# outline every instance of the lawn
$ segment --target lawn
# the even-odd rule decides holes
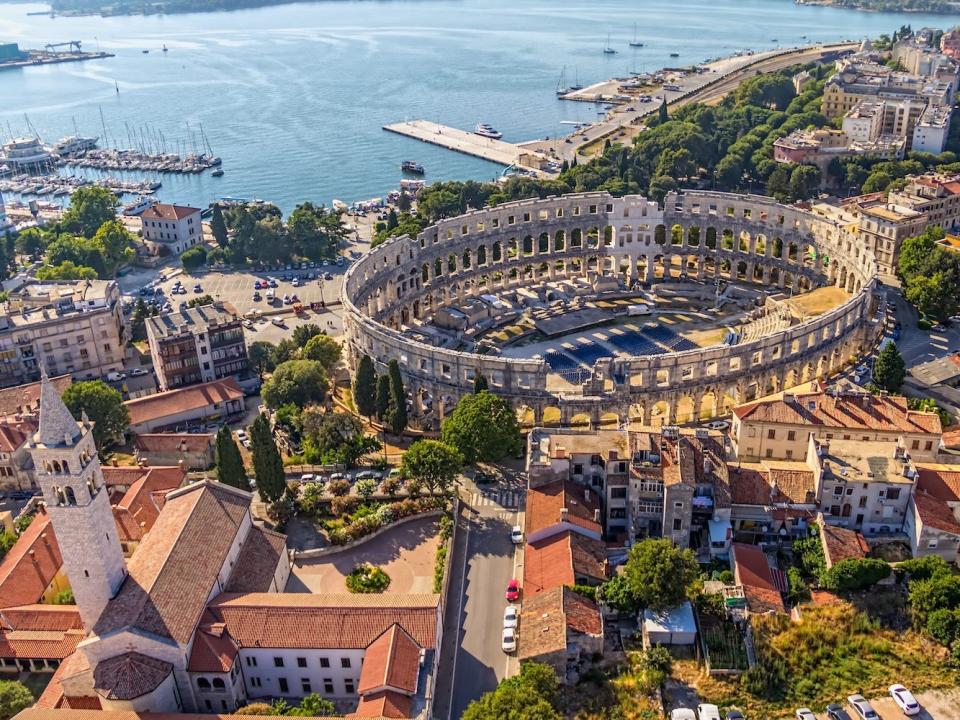
[[[749,717],[774,719],[792,717],[793,708],[800,706],[822,707],[858,691],[868,697],[884,695],[890,683],[901,682],[916,692],[955,686],[959,676],[946,665],[946,650],[912,632],[893,632],[847,603],[828,606],[803,605],[801,622],[792,622],[786,615],[754,618],[754,638],[763,672],[751,671],[738,680],[711,678],[693,663],[677,663],[674,673],[683,681],[695,686],[701,697],[724,707],[736,705]]]

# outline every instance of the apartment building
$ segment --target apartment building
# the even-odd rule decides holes
[[[936,461],[940,450],[942,427],[938,414],[908,409],[907,398],[898,396],[878,396],[849,392],[825,392],[818,389],[810,392],[800,393],[783,392],[772,398],[744,404],[733,409],[730,439],[734,455],[742,461],[783,460],[803,461],[807,455],[810,434],[820,441],[887,442],[901,442],[914,461]]]
[[[202,382],[207,382],[245,374],[249,368],[243,328],[240,319],[216,304],[212,304],[165,315],[157,315],[146,320],[146,331],[152,359],[160,390],[171,390]]]
[[[960,59],[960,29],[955,28],[943,34],[940,44],[940,49],[943,54],[951,58]]]
[[[956,563],[960,558],[960,464],[927,464],[917,463],[917,480],[904,526],[904,532],[909,536],[913,558],[935,554],[947,561]]]
[[[40,362],[44,364],[48,375],[69,374],[80,380],[95,379],[122,368],[127,334],[122,314],[120,291],[115,281],[86,280],[82,281],[30,281],[11,292],[9,299],[0,312],[0,387],[8,387],[36,381],[40,375]]]
[[[185,250],[203,242],[203,235],[200,209],[187,206],[159,203],[145,210],[140,216],[141,224],[142,240],[149,254],[156,256],[179,255]]]
[[[940,154],[945,150],[948,142],[953,109],[949,106],[931,105],[927,106],[913,128],[910,146],[913,151]]]
[[[893,159],[902,158],[906,144],[906,140],[898,136],[878,134],[864,140],[855,140],[843,130],[821,128],[797,130],[785,137],[777,139],[774,143],[774,159],[779,162],[794,164],[815,164],[826,178],[831,161],[837,158],[859,156]]]
[[[925,173],[927,174],[906,177],[907,183],[902,189],[889,191],[888,200],[889,204],[899,209],[914,211],[925,215],[925,226],[935,225],[947,230],[960,228],[960,174]]]
[[[849,198],[843,201],[843,208],[852,215],[856,223],[854,232],[867,248],[874,252],[880,272],[892,275],[896,273],[900,249],[905,239],[921,234],[928,224],[928,217],[926,213],[887,201],[880,192],[873,194]]]

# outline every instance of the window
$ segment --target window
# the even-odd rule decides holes
[[[833,488],[833,493],[836,497],[842,495],[843,491],[843,487],[839,485],[838,485]]]
[[[250,656],[246,657],[246,663],[248,667],[256,667],[257,665],[257,658],[255,657]]]
[[[330,667],[330,663],[329,658],[323,657],[322,656],[319,660],[320,666],[322,668],[328,668]]]
[[[352,679],[345,679],[344,682],[345,692],[348,694],[352,694],[355,692],[354,683]]]
[[[330,695],[334,693],[334,685],[332,679],[328,678],[323,679],[324,687],[324,692],[326,695]]]
[[[210,682],[205,678],[202,677],[197,679],[196,683],[199,690],[205,691],[209,691],[211,688]]]
[[[928,541],[928,548],[936,548],[938,544],[938,540],[934,538],[933,538]]]
[[[274,657],[273,659],[275,668],[276,667],[284,667],[284,661],[282,657]]]
[[[835,516],[840,514],[840,506],[836,505],[832,505],[831,507],[830,505],[830,514]]]
[[[771,439],[772,440],[776,438],[776,430],[774,429],[768,429],[767,434],[767,439]]]
[[[765,457],[768,458],[772,458],[773,454],[773,449],[768,447],[765,451]]]
[[[886,493],[886,498],[890,500],[898,500],[900,496],[900,492],[901,492],[899,488],[895,488],[891,489],[888,489]]]
[[[344,657],[345,658],[341,658],[341,667],[344,668],[351,668],[351,662],[350,658]]]
[[[796,432],[792,430],[789,430],[787,434],[787,439],[790,441],[794,441],[796,438]]]
[[[911,449],[915,450],[919,449],[919,440],[914,440],[913,439],[912,444]]]
[[[306,658],[302,657],[298,657],[297,660],[297,666],[301,668],[306,668],[307,666],[307,662]]]
[[[610,513],[610,519],[626,519],[626,508],[611,508]]]
[[[627,487],[615,487],[611,489],[611,498],[616,499],[625,499],[627,495]]]
[[[222,678],[214,678],[212,682],[213,687],[214,691],[221,692],[225,691],[225,684]]]
[[[311,682],[309,678],[301,678],[301,685],[303,693],[308,694],[312,693],[312,687]]]
[[[674,531],[678,531],[682,530],[682,520],[679,518],[675,518],[673,522],[673,529]]]
[[[792,459],[793,457],[793,451],[789,449],[787,450],[786,451],[786,458],[788,459]]]
[[[932,450],[932,441],[926,441],[925,444],[925,450],[929,451]]]
[[[253,687],[260,688],[262,685],[261,680],[260,678],[256,676],[252,676],[250,679],[252,688]]]
[[[583,473],[583,465],[581,464],[575,464],[574,466],[573,473],[576,475],[582,475]]]
[[[676,509],[683,509],[684,506],[682,502],[675,502],[674,505]]]
[[[279,687],[280,692],[285,694],[289,692],[288,682],[286,678],[282,677],[278,679]]]
[[[858,507],[863,508],[867,507],[867,499],[869,499],[865,496],[861,496],[859,499]]]

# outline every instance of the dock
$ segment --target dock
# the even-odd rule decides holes
[[[423,120],[413,120],[383,126],[384,130],[473,156],[506,166],[518,166],[547,177],[552,174],[540,170],[539,165],[548,158],[542,154],[509,142],[484,137],[471,132]]]
[[[0,70],[4,69],[57,64],[109,58],[115,57],[112,53],[104,52],[90,52],[50,53],[32,50],[23,52],[23,56],[0,61]]]

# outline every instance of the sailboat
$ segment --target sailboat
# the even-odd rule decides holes
[[[578,73],[578,69],[575,68],[575,80],[573,84],[568,87],[569,91],[578,91],[583,89],[583,86],[579,82]]]
[[[119,94],[119,87],[117,81],[115,81],[115,89],[117,94]]]
[[[571,88],[566,85],[565,64],[562,68],[561,74],[557,84],[556,91],[556,96],[561,97],[569,92]]]
[[[643,47],[645,43],[638,41],[637,36],[637,25],[635,22],[634,27],[634,39],[628,44],[632,47]]]
[[[603,50],[603,54],[616,54],[618,51],[611,46],[610,41],[610,33],[608,33],[607,43]]]

